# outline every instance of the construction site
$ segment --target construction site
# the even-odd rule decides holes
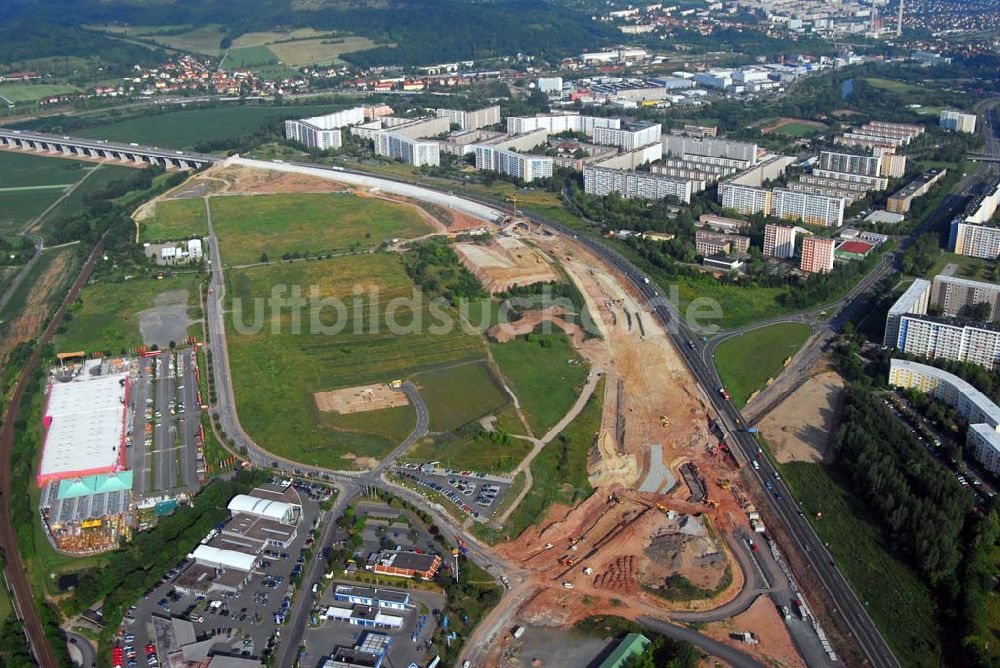
[[[399,381],[388,384],[375,384],[313,393],[317,408],[320,412],[336,412],[340,414],[349,414],[405,406],[409,403],[406,394],[399,389]]]
[[[741,480],[741,462],[734,456],[704,396],[673,345],[645,305],[620,283],[620,279],[587,251],[561,237],[534,235],[532,240],[543,253],[555,259],[584,296],[597,336],[573,341],[590,365],[606,374],[601,425],[589,454],[588,471],[593,494],[573,508],[555,504],[527,530],[497,550],[528,573],[523,596],[512,600],[510,609],[495,611],[496,618],[537,627],[567,627],[598,613],[635,619],[641,616],[668,618],[691,616],[692,621],[726,619],[730,608],[747,616],[745,633],[718,633],[720,640],[766,660],[780,656],[778,665],[802,665],[777,606],[757,599],[765,591],[749,564],[760,555],[754,537],[766,530]],[[506,637],[492,650],[491,658],[526,666],[532,658],[519,654],[519,641]]]
[[[558,280],[559,276],[548,259],[531,246],[512,236],[500,235],[485,243],[465,242],[456,243],[454,247],[461,259],[464,266],[474,274],[486,290],[491,293],[503,292],[514,286],[522,286]]]

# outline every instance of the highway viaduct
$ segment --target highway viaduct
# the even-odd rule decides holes
[[[194,169],[205,167],[220,161],[218,157],[196,153],[104,141],[0,128],[0,148],[17,149],[59,154],[66,157],[75,157],[108,160],[115,160],[138,165],[158,165],[165,168]]]

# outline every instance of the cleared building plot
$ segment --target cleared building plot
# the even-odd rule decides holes
[[[783,463],[798,461],[821,464],[826,458],[831,437],[835,433],[844,386],[844,380],[834,372],[827,372],[811,377],[758,423],[758,427],[770,446],[777,461]]]
[[[345,388],[337,390],[316,392],[314,397],[318,410],[325,412],[333,411],[342,414],[347,414],[399,407],[408,405],[409,401],[405,393],[383,384],[373,384],[357,387]]]
[[[559,276],[548,260],[537,250],[515,238],[509,237],[499,237],[487,244],[461,242],[454,245],[463,263],[479,280],[490,293],[503,292],[515,285],[521,286],[558,280]]]

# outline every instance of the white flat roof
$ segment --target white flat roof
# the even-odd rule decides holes
[[[194,560],[204,563],[215,564],[243,571],[248,571],[252,570],[256,562],[256,556],[233,550],[222,549],[206,545],[199,545],[193,553]]]
[[[124,427],[125,372],[99,376],[89,376],[88,369],[69,382],[52,381],[45,412],[46,431],[39,473],[39,479],[60,478],[75,473],[109,471],[118,467]]]
[[[251,514],[279,521],[284,521],[294,507],[290,504],[275,500],[265,499],[243,494],[234,496],[228,505],[230,512]]]

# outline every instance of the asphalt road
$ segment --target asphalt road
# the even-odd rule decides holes
[[[709,654],[725,661],[735,668],[765,668],[763,664],[758,662],[744,653],[725,644],[707,637],[689,628],[673,624],[653,617],[644,616],[637,619],[639,623],[648,628],[669,637],[693,644]]]

